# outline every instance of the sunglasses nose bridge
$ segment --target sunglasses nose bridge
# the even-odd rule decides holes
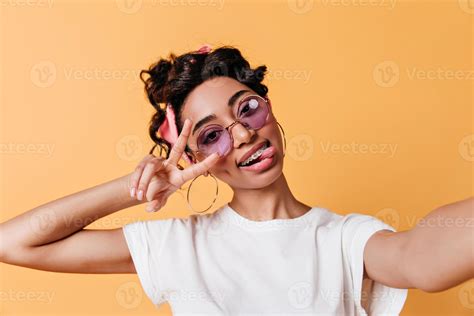
[[[238,141],[241,139],[246,139],[250,137],[248,137],[249,133],[251,139],[255,133],[255,131],[246,124],[238,120],[236,120],[230,125],[226,128],[226,129],[229,134],[231,140],[230,147],[234,147],[238,148],[242,142],[245,142],[249,140],[243,140],[236,144],[236,140],[233,134],[233,127],[238,124],[242,126],[245,131],[246,135],[239,134],[239,136],[237,140]]]

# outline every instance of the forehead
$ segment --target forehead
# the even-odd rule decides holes
[[[182,111],[181,118],[183,122],[187,118],[192,119],[194,124],[201,118],[209,114],[218,113],[228,108],[228,102],[230,97],[236,92],[243,89],[252,90],[233,78],[225,77],[215,77],[217,78],[210,79],[204,82],[191,91],[191,92],[187,97]]]

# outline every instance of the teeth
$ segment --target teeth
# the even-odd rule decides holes
[[[262,148],[261,148],[258,150],[247,159],[239,165],[243,165],[244,166],[249,163],[258,158],[263,152],[267,147],[267,143],[265,143]]]

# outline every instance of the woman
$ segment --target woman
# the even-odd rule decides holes
[[[473,198],[439,207],[425,217],[426,222],[439,217],[445,220],[465,220],[465,224],[447,227],[442,221],[431,225],[419,225],[408,231],[400,232],[374,217],[355,213],[342,216],[322,207],[308,206],[294,197],[282,172],[285,147],[263,80],[267,67],[251,68],[238,49],[226,45],[213,50],[208,46],[180,56],[170,55],[170,60],[161,59],[141,74],[149,100],[156,110],[149,128],[151,138],[160,149],[158,158],[151,151],[131,174],[45,204],[0,224],[1,243],[0,256],[2,262],[42,270],[75,273],[137,273],[146,294],[156,306],[168,301],[175,314],[225,315],[230,314],[313,314],[336,315],[399,314],[404,304],[409,287],[432,292],[448,289],[474,276],[472,227],[467,224],[472,217]],[[194,214],[185,219],[175,218],[134,222],[117,229],[107,230],[83,229],[91,222],[122,209],[146,202],[148,211],[157,211],[165,205],[168,197],[188,181],[202,174],[218,178],[229,185],[234,193],[232,199],[212,213],[201,215]],[[181,157],[188,162],[187,169],[177,164]]]

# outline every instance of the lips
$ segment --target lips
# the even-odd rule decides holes
[[[250,150],[245,153],[237,163],[237,166],[241,163],[243,162],[258,150],[265,144],[269,142],[267,141],[263,141],[253,146]]]

